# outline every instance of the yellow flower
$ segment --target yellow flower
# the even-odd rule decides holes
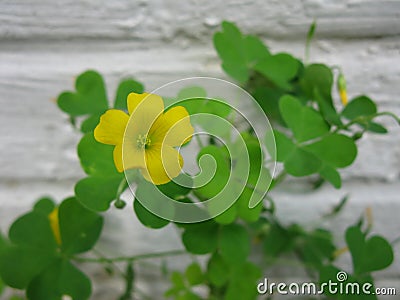
[[[340,98],[343,105],[344,106],[346,106],[348,102],[347,91],[346,85],[346,81],[344,76],[343,73],[340,72],[339,77],[338,75],[337,85],[339,93]]]
[[[180,146],[190,140],[194,130],[190,122],[189,114],[185,108],[181,106],[176,106],[164,112],[164,104],[162,99],[159,95],[144,93],[142,94],[130,93],[127,99],[127,103],[129,115],[120,110],[113,109],[109,110],[101,116],[100,121],[94,131],[94,136],[96,140],[102,143],[115,146],[113,154],[115,166],[120,173],[124,170],[138,168],[141,172],[145,179],[157,185],[167,183],[173,178],[178,176],[181,171],[183,164],[183,160],[179,152],[174,148]]]
[[[61,245],[61,238],[59,226],[58,209],[58,207],[56,207],[48,216],[50,223],[51,228],[55,239],[58,245]]]

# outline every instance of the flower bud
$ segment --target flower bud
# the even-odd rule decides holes
[[[50,226],[52,230],[54,237],[58,245],[61,245],[61,238],[59,225],[58,208],[57,206],[48,216],[50,222]]]
[[[348,101],[346,86],[346,81],[344,76],[342,72],[340,72],[337,82],[337,86],[341,100],[342,104],[345,106],[347,105]]]

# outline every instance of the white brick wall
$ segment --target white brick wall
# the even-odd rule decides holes
[[[314,18],[318,20],[317,39],[312,46],[311,59],[333,65],[341,65],[347,78],[350,95],[365,93],[377,100],[382,110],[390,110],[400,115],[400,1],[392,0],[304,0],[300,1],[284,0],[223,1],[199,0],[178,1],[174,0],[107,1],[103,0],[57,1],[2,0],[0,4],[0,149],[0,228],[5,231],[13,218],[25,210],[37,196],[50,193],[60,198],[73,193],[73,182],[82,176],[74,149],[79,136],[70,129],[65,115],[58,110],[53,100],[61,90],[72,88],[74,76],[89,68],[98,70],[105,75],[109,96],[113,98],[117,81],[124,76],[133,76],[145,83],[148,91],[170,81],[189,76],[211,76],[227,78],[220,70],[218,58],[212,46],[212,35],[222,20],[226,19],[237,22],[244,32],[260,34],[273,51],[288,51],[302,58],[304,49],[304,37],[308,27]],[[371,205],[375,212],[376,230],[394,239],[399,233],[400,191],[400,128],[388,120],[383,120],[390,127],[390,134],[385,136],[370,135],[362,141],[358,158],[354,166],[344,171],[346,184],[341,192],[325,188],[315,194],[281,193],[276,198],[280,215],[288,221],[300,219],[304,222],[313,222],[315,209],[321,211],[348,191],[353,195],[350,205],[344,214],[330,225],[338,227],[338,239],[345,225],[352,223],[364,207]],[[110,236],[111,227],[119,223],[123,234],[131,234],[127,240],[136,242],[123,243],[115,252],[138,253],[152,248],[155,241],[165,249],[181,247],[172,229],[166,229],[161,233],[144,229],[134,220],[134,216],[128,208],[122,218],[115,212],[110,213],[112,226],[107,228],[102,247],[110,250],[109,241],[115,241],[116,237]],[[400,278],[400,265],[399,262],[384,275],[386,279]]]

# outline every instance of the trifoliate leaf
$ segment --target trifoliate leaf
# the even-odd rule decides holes
[[[230,271],[229,266],[218,253],[214,253],[211,257],[208,263],[207,270],[207,276],[211,283],[214,285],[219,287],[224,285],[228,280],[230,275]]]
[[[255,70],[259,72],[267,78],[269,79],[280,88],[290,90],[290,86],[289,82],[295,77],[298,72],[300,65],[299,61],[292,56],[286,53],[279,53],[279,54],[267,56],[255,65]]]
[[[236,26],[235,24],[226,21],[222,23],[222,31],[215,34],[213,39],[215,47],[222,61],[222,67],[226,73],[236,80],[242,83],[246,82],[250,78],[250,73],[257,62],[264,59],[270,55],[267,48],[260,39],[255,36],[248,35],[244,36]]]
[[[15,288],[22,289],[26,288],[33,278],[39,274],[48,265],[55,259],[54,253],[49,253],[39,248],[28,247],[26,246],[21,247],[15,246],[10,246],[0,254],[0,273],[1,277],[8,286]]]
[[[352,255],[354,272],[356,274],[362,274],[383,269],[389,266],[393,261],[394,256],[392,247],[383,237],[377,236],[373,236],[368,239],[358,226],[352,226],[347,229],[346,234],[346,241]]]
[[[297,177],[307,176],[315,173],[319,171],[322,166],[322,162],[313,154],[300,148],[296,148],[285,161],[284,164],[285,170],[290,174]]]
[[[292,131],[295,137],[298,142],[302,142],[317,138],[329,132],[329,126],[319,113],[312,108],[304,105],[296,98],[288,95],[284,95],[280,100],[279,104],[281,113],[283,118],[285,122]]]
[[[50,222],[47,216],[41,213],[34,211],[24,215],[16,220],[11,226],[9,231],[9,235],[10,241],[17,245],[25,247],[41,249],[45,252],[51,252],[55,251],[56,247],[56,242],[52,231],[50,226]]]
[[[60,109],[72,116],[76,116],[92,114],[99,114],[104,112],[108,108],[108,104],[106,94],[104,82],[102,76],[95,71],[86,71],[77,77],[75,84],[76,92],[64,92],[59,95],[57,102]]]
[[[32,280],[27,289],[27,294],[28,298],[33,300],[52,299],[59,299],[64,295],[68,295],[74,300],[84,300],[88,299],[91,293],[91,283],[87,276],[84,274],[68,261],[63,259],[57,259],[48,267]]]
[[[243,263],[247,258],[250,252],[250,239],[249,235],[247,231],[244,227],[237,224],[232,224],[221,227],[221,230],[218,245],[221,256],[227,263],[234,265]]]
[[[101,232],[103,222],[103,218],[96,213],[86,208],[74,198],[69,198],[62,202],[59,208],[59,223],[62,243],[61,246],[63,252],[69,254],[81,253],[91,249],[97,241]]]

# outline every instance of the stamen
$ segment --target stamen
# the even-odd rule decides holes
[[[137,139],[137,147],[140,149],[144,149],[151,145],[151,141],[149,137],[146,135],[139,134],[138,138]]]

